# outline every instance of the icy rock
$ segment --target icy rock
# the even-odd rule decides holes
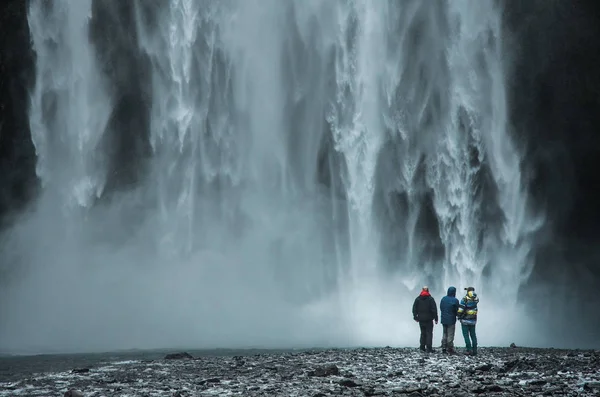
[[[490,371],[492,368],[492,364],[486,363],[488,364],[484,364],[475,368],[477,372],[478,371]]]
[[[396,372],[391,372],[387,374],[387,377],[390,378],[394,378],[401,377],[403,375],[403,371],[394,371]]]
[[[199,385],[203,385],[213,383],[219,383],[222,381],[218,378],[215,377],[211,378],[210,378],[202,380],[198,382]]]
[[[0,383],[0,397],[62,395],[65,383],[84,391],[86,395],[103,396],[117,395],[171,397],[178,393],[183,397],[195,395],[296,396],[334,395],[357,396],[490,396],[534,395],[597,396],[600,389],[600,375],[595,364],[596,354],[587,355],[583,352],[569,356],[570,351],[560,350],[521,348],[517,351],[509,348],[483,348],[480,357],[430,355],[424,363],[418,349],[352,349],[261,354],[239,357],[202,355],[202,360],[159,360],[153,361],[131,360],[99,363],[85,377],[71,372],[53,372],[51,362],[47,373],[36,373],[34,378],[28,374],[26,365],[21,372],[11,369],[11,379]]]
[[[599,390],[600,392],[600,381],[596,382],[586,382],[583,387],[586,390]]]
[[[537,379],[539,380],[532,380],[528,382],[530,384],[528,385],[537,386],[541,386],[546,384],[547,382],[548,381],[541,379]]]
[[[486,387],[486,389],[487,392],[500,392],[504,391],[504,388],[499,385],[495,384],[493,384]]]
[[[344,379],[339,382],[339,383],[341,386],[348,387],[355,387],[359,386],[357,383],[352,380],[348,379]]]
[[[325,377],[335,375],[339,375],[340,372],[338,367],[336,365],[332,364],[333,365],[321,366],[323,367],[318,367],[308,373],[309,376],[320,377]]]
[[[166,355],[165,358],[167,360],[174,360],[189,359],[193,359],[193,356],[186,352],[181,352],[177,353],[171,353]]]
[[[64,397],[84,397],[83,393],[75,389],[71,389],[64,393]]]

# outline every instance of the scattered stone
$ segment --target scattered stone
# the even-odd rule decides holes
[[[96,364],[84,377],[70,368],[64,372],[27,374],[28,367],[24,366],[21,374],[12,372],[13,381],[0,381],[0,397],[61,395],[65,382],[92,396],[131,395],[165,397],[185,397],[209,395],[280,396],[328,396],[333,395],[356,396],[438,396],[527,396],[531,395],[598,396],[600,391],[600,376],[597,363],[597,352],[523,348],[482,348],[480,353],[484,361],[463,355],[451,356],[436,354],[428,355],[426,361],[417,349],[394,349],[390,348],[317,350],[237,356],[201,354],[202,360],[191,360],[187,353],[174,356],[180,359],[150,361],[146,356]],[[79,390],[71,389],[66,397],[81,397]]]
[[[492,385],[487,386],[486,391],[489,392],[501,392],[504,390],[500,385],[494,384]]]
[[[393,390],[393,392],[398,393],[410,394],[414,393],[418,393],[422,391],[424,389],[420,387],[406,387],[404,388],[398,388]]]
[[[529,382],[528,381],[529,385],[538,386],[544,385],[548,382],[546,380],[540,379],[538,380],[533,380]]]
[[[88,368],[80,368],[78,369],[74,369],[71,371],[72,373],[81,374],[86,374],[90,372],[90,369]]]
[[[236,367],[240,367],[244,366],[245,362],[245,360],[240,356],[233,356],[234,364]]]
[[[83,393],[75,389],[71,389],[64,393],[64,397],[84,397]]]
[[[203,385],[211,383],[219,383],[222,381],[218,378],[207,378],[209,379],[200,380],[202,381],[198,382],[199,385]]]
[[[470,390],[472,393],[479,394],[485,393],[487,390],[484,386],[480,385],[473,385]]]
[[[600,381],[596,382],[586,382],[583,387],[586,390],[600,390]]]
[[[490,371],[492,369],[492,365],[488,363],[486,364],[484,364],[475,368],[477,372],[478,371]]]
[[[308,375],[314,377],[326,377],[334,375],[339,375],[340,373],[339,369],[336,365],[332,364],[333,365],[329,365],[315,368],[314,370],[309,372]]]
[[[167,360],[174,360],[189,359],[193,359],[193,356],[186,352],[181,352],[177,353],[171,353],[166,355],[165,358]]]
[[[348,387],[355,387],[359,386],[357,383],[352,380],[348,379],[344,379],[339,382],[339,383],[341,386]]]
[[[368,397],[373,396],[375,396],[379,394],[381,394],[377,392],[374,387],[371,386],[367,387],[361,388],[364,395]]]
[[[401,377],[403,375],[403,371],[397,371],[389,373],[387,375],[388,378],[392,378]]]
[[[511,343],[510,346],[510,348],[517,348],[517,345],[515,343]]]

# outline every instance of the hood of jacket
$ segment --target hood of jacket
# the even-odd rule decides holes
[[[452,286],[448,288],[447,292],[447,296],[454,297],[456,296],[456,288]]]

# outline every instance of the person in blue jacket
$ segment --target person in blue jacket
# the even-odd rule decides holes
[[[466,346],[467,354],[472,355],[477,355],[477,345],[476,326],[477,320],[479,299],[473,287],[464,288],[467,292],[460,302],[457,316],[461,323],[462,331]]]
[[[450,286],[447,291],[447,295],[442,298],[440,302],[441,322],[443,328],[442,343],[441,341],[442,353],[455,354],[454,348],[455,328],[459,306],[459,302],[456,296],[456,289],[454,286]]]

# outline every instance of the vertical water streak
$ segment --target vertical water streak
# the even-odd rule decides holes
[[[417,282],[431,283],[431,278],[438,279],[436,250],[440,249],[437,215],[430,207],[431,193],[424,181],[424,169],[430,161],[435,161],[435,140],[445,138],[441,128],[445,123],[447,108],[447,88],[449,76],[446,63],[447,34],[445,9],[443,3],[436,3],[416,1],[388,2],[388,11],[383,17],[386,22],[382,76],[380,84],[382,117],[385,134],[382,149],[378,154],[375,210],[381,235],[382,271],[395,268],[401,275],[401,282],[410,289],[415,288]]]
[[[381,68],[382,47],[372,43],[385,43],[385,23],[381,20],[388,10],[383,2],[377,6],[367,1],[338,2],[337,16],[338,35],[335,49],[336,55],[335,64],[336,89],[328,117],[328,121],[332,127],[336,150],[343,153],[348,174],[346,182],[346,195],[348,200],[351,268],[355,277],[375,269],[377,260],[374,224],[372,224],[372,202],[376,160],[382,138],[382,123],[380,107],[380,82],[385,73]]]
[[[486,7],[479,4],[475,7],[459,2],[453,4],[464,17],[462,31],[479,32],[478,38],[471,34],[469,40],[462,40],[459,53],[468,53],[473,47],[472,42],[477,40],[484,49],[476,58],[479,64],[487,68],[487,82],[478,86],[480,92],[489,92],[488,102],[480,101],[481,111],[491,115],[482,128],[486,133],[482,134],[482,140],[487,152],[490,172],[493,176],[498,190],[497,205],[501,209],[503,217],[502,227],[498,234],[501,246],[493,254],[493,265],[487,283],[495,279],[500,279],[512,286],[504,293],[512,299],[516,301],[518,287],[529,277],[533,264],[532,250],[534,233],[543,225],[544,220],[543,213],[534,217],[531,212],[525,177],[522,173],[522,150],[515,144],[509,121],[506,87],[505,63],[507,58],[503,44],[503,29],[498,4],[492,3]],[[487,21],[479,15],[497,15]],[[487,26],[487,31],[479,27],[483,21]]]
[[[489,284],[495,295],[516,297],[516,292],[530,265],[531,233],[540,225],[538,220],[532,220],[527,212],[527,197],[521,176],[519,151],[512,142],[507,112],[501,40],[501,13],[494,2],[450,1],[448,5],[448,17],[450,29],[450,45],[447,52],[450,75],[450,111],[446,130],[438,141],[438,158],[429,167],[429,182],[436,191],[435,204],[440,220],[440,233],[446,248],[446,282],[459,279],[462,284],[481,284],[485,273],[501,284]]]
[[[230,12],[222,27],[224,47],[234,75],[233,106],[235,110],[244,166],[240,208],[248,221],[249,229],[243,245],[249,260],[263,250],[267,252],[255,266],[266,268],[273,282],[285,297],[296,301],[311,300],[331,287],[325,280],[331,279],[330,270],[336,265],[328,259],[333,258],[330,233],[335,233],[327,199],[323,195],[323,186],[318,185],[320,145],[326,140],[324,128],[324,107],[327,102],[325,58],[321,51],[326,48],[330,30],[317,10],[326,11],[328,7],[316,2],[248,1],[232,1]],[[306,23],[314,28],[308,31]]]
[[[187,0],[175,0],[147,10],[145,3],[138,3],[138,32],[142,47],[150,57],[153,66],[152,71],[153,102],[151,114],[151,142],[155,157],[152,177],[159,210],[160,223],[156,226],[162,231],[159,239],[171,253],[190,253],[194,248],[194,241],[202,236],[195,235],[195,225],[202,220],[202,214],[198,214],[199,199],[208,202],[219,197],[203,197],[203,186],[222,183],[221,177],[235,178],[236,156],[228,99],[231,82],[227,64],[219,52],[219,33],[216,3]],[[212,212],[214,207],[206,211]]]
[[[44,187],[58,194],[63,205],[90,206],[95,198],[101,196],[104,185],[107,167],[102,139],[112,110],[111,98],[105,87],[92,44],[89,39],[89,23],[91,16],[91,0],[74,1],[58,0],[53,2],[31,1],[28,18],[34,50],[36,54],[36,76],[35,87],[31,97],[30,121],[33,140],[38,158],[37,171]]]

